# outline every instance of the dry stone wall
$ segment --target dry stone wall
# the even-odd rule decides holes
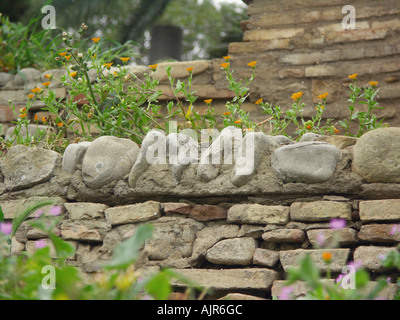
[[[346,264],[352,261],[360,262],[371,273],[372,281],[381,275],[392,278],[392,282],[382,294],[383,298],[393,298],[397,289],[395,282],[399,271],[385,269],[380,262],[380,256],[396,249],[400,239],[400,233],[391,232],[400,224],[399,146],[400,128],[382,128],[368,133],[358,139],[341,136],[308,135],[298,142],[266,135],[258,139],[269,147],[256,149],[261,154],[253,167],[239,184],[234,175],[239,156],[230,164],[211,164],[191,163],[183,167],[177,179],[175,166],[168,163],[143,165],[147,148],[141,148],[114,137],[101,137],[91,143],[70,144],[64,155],[45,149],[21,146],[11,148],[1,163],[0,204],[7,220],[13,219],[24,204],[39,198],[51,198],[62,207],[63,219],[56,232],[76,247],[76,254],[68,261],[90,277],[110,258],[114,246],[134,233],[137,224],[150,223],[154,226],[154,237],[145,244],[136,267],[149,271],[164,267],[173,267],[183,275],[214,290],[213,299],[231,293],[248,294],[263,298],[279,295],[288,269],[298,266],[298,259],[308,253],[323,272],[327,270],[321,256],[327,249],[319,247],[321,236],[328,242],[335,238],[339,240],[339,246],[328,249],[333,254],[331,266],[332,275],[338,275]],[[24,250],[31,252],[35,250],[35,241],[46,236],[25,222],[13,238],[13,252],[17,254]],[[345,228],[330,229],[330,220],[339,218],[346,222]],[[300,296],[307,291],[303,284],[297,284],[294,292]],[[173,287],[180,291],[185,285],[175,280]],[[218,139],[213,143],[222,148],[229,148]],[[207,165],[212,175],[202,176]]]

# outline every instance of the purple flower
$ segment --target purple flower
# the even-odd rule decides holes
[[[57,216],[61,214],[61,206],[52,206],[49,211],[49,214],[55,216]]]
[[[348,264],[348,266],[350,266],[354,268],[356,270],[358,270],[362,265],[362,261],[358,260],[356,261],[350,261]]]
[[[5,235],[10,235],[12,232],[12,223],[2,222],[4,223],[0,223],[0,232],[4,234]]]
[[[320,232],[322,233],[318,233],[316,237],[316,241],[317,241],[319,247],[323,247],[325,243],[325,237],[324,233]]]
[[[334,230],[338,230],[342,229],[346,227],[346,221],[343,219],[338,218],[334,218],[330,220],[330,228]]]
[[[282,287],[281,293],[279,297],[279,300],[292,300],[292,298],[293,288],[284,286],[286,287]]]
[[[43,239],[39,240],[35,242],[35,247],[39,249],[42,248],[46,247],[47,245],[46,241]]]
[[[336,279],[336,283],[339,283],[345,275],[344,274],[340,274]]]

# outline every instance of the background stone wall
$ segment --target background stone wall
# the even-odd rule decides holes
[[[300,257],[308,252],[324,273],[326,265],[322,260],[322,253],[328,251],[333,255],[330,267],[335,278],[343,266],[352,261],[360,262],[370,273],[373,281],[379,276],[390,277],[391,283],[382,294],[382,298],[393,298],[397,289],[396,281],[400,271],[382,268],[380,257],[396,248],[400,240],[400,233],[393,232],[400,224],[400,128],[385,128],[372,131],[358,139],[340,136],[327,137],[308,134],[301,142],[283,141],[265,134],[263,143],[272,145],[267,149],[256,148],[261,160],[256,163],[253,173],[238,182],[234,173],[237,164],[207,165],[207,172],[217,172],[213,177],[203,175],[202,163],[185,166],[180,179],[176,179],[174,165],[152,164],[143,169],[144,147],[140,149],[129,140],[112,137],[101,137],[90,143],[71,144],[63,156],[53,151],[33,147],[17,146],[11,148],[1,163],[0,204],[7,220],[14,218],[22,206],[38,199],[52,199],[62,207],[63,219],[56,232],[76,247],[76,254],[69,262],[88,276],[93,276],[103,263],[109,259],[115,246],[134,233],[137,224],[150,223],[154,226],[154,236],[144,245],[137,267],[146,272],[169,266],[193,280],[215,291],[207,298],[217,298],[228,294],[241,293],[263,298],[279,295],[288,268],[296,266]],[[35,250],[35,242],[46,236],[25,222],[13,238],[13,252],[17,254],[24,250],[31,252]],[[346,226],[338,230],[330,228],[330,221],[335,218],[345,219]],[[306,288],[299,283],[295,288],[295,294],[304,295]],[[332,248],[326,247],[334,238],[339,240],[338,246]],[[175,290],[184,290],[184,284],[174,281]],[[325,246],[320,248],[321,233],[325,240]],[[321,175],[314,175],[317,167]],[[289,160],[276,162],[281,157]]]

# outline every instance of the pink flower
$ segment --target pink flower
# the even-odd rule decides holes
[[[355,270],[358,270],[362,265],[362,261],[358,260],[356,261],[350,261],[348,264],[348,266],[352,266]]]
[[[35,218],[39,218],[40,216],[44,214],[43,210],[40,209],[36,211],[34,215]]]
[[[4,223],[0,223],[0,232],[4,234],[5,235],[10,235],[12,232],[12,223],[2,222]]]
[[[61,206],[52,206],[50,209],[49,214],[55,216],[57,216],[61,214]]]
[[[330,228],[334,230],[338,230],[342,229],[346,227],[346,221],[343,219],[338,218],[334,218],[330,220]]]
[[[316,237],[316,240],[319,246],[322,247],[324,246],[325,242],[325,237],[324,233],[318,233]]]
[[[42,248],[46,247],[47,245],[46,241],[43,239],[39,240],[35,242],[35,247],[39,249]]]
[[[400,224],[396,225],[393,225],[391,231],[390,230],[390,235],[393,235],[397,233],[400,233]]]
[[[284,286],[286,287],[282,287],[281,293],[279,297],[279,300],[292,300],[292,298],[293,288]]]

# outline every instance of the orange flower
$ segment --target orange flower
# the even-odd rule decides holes
[[[222,63],[221,66],[223,69],[228,69],[230,64],[228,63],[230,62],[224,62],[226,63]]]
[[[193,70],[193,67],[190,67],[186,69],[190,74]]]
[[[58,122],[57,125],[59,127],[63,127],[63,122]]]
[[[339,133],[339,130],[336,128],[334,128],[334,130],[335,134]]]
[[[26,113],[26,108],[24,108],[26,107],[22,108],[18,111],[21,113]]]
[[[30,99],[34,98],[35,95],[31,94],[28,94],[28,98]]]
[[[302,96],[304,93],[300,91],[300,92],[293,93],[291,97],[293,100],[297,102]]]
[[[330,263],[332,259],[332,253],[330,252],[325,252],[322,254],[322,258],[326,263]]]
[[[320,95],[317,97],[323,100],[327,98],[328,94],[328,92],[325,93]]]
[[[71,55],[67,55],[69,56],[65,56],[65,58],[68,62],[71,57]]]
[[[47,88],[51,83],[50,81],[48,82],[42,83],[43,86]]]
[[[158,66],[158,64],[151,64],[153,65],[149,65],[149,66],[153,72],[155,72]]]
[[[37,114],[35,114],[34,119],[35,122],[38,122],[38,118]]]
[[[95,43],[98,43],[99,42],[101,38],[99,37],[95,37],[93,38],[90,39]]]
[[[378,83],[378,81],[369,81],[369,83],[372,87],[376,87],[376,86]]]
[[[224,112],[223,115],[227,116],[231,114],[231,112],[227,111],[228,112]]]
[[[110,69],[110,68],[113,63],[113,62],[109,63],[104,63],[103,66],[104,66],[108,69]]]
[[[25,118],[27,114],[26,113],[20,114],[19,118],[20,117],[21,118]]]
[[[130,57],[121,57],[120,60],[125,63],[127,63],[130,59]]]
[[[49,80],[53,79],[52,78],[52,74],[44,74],[43,76]]]
[[[76,77],[77,73],[76,71],[73,72],[69,74],[69,75],[74,78]]]
[[[229,61],[231,57],[232,56],[223,56],[223,58],[226,62],[230,62]]]
[[[43,91],[44,90],[38,87],[36,87],[30,91],[33,92],[31,93],[37,94]]]
[[[353,75],[349,75],[348,77],[353,80],[356,80],[358,75],[359,74],[351,74]]]
[[[46,124],[47,122],[46,116],[45,118],[44,116],[41,118],[43,123]]]
[[[207,104],[211,104],[212,100],[213,99],[207,99],[203,101]]]
[[[237,120],[233,122],[236,124],[241,124],[242,122],[240,118]]]
[[[261,104],[263,101],[263,99],[262,98],[258,99],[255,103],[257,105]]]
[[[309,130],[313,129],[312,128],[312,126],[310,125],[306,125],[306,128]]]
[[[58,54],[61,56],[62,57],[66,56],[67,52],[62,52]]]
[[[252,68],[255,68],[257,61],[253,61],[247,64],[247,65]]]

